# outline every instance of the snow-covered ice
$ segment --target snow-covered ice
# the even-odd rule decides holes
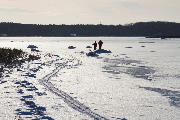
[[[33,119],[64,120],[91,120],[89,119],[101,120],[180,120],[180,114],[180,39],[160,39],[117,37],[63,37],[59,38],[37,37],[0,37],[0,43],[1,47],[7,47],[21,49],[29,53],[39,55],[41,59],[25,63],[17,68],[5,69],[5,70],[0,79],[0,92],[1,96],[0,101],[0,119],[5,120],[24,119],[29,120]],[[93,51],[93,48],[87,46],[100,39],[104,42],[102,50]],[[97,55],[93,57],[88,57],[90,52]],[[75,49],[68,49],[69,46],[76,46]],[[38,50],[34,52],[32,49]]]

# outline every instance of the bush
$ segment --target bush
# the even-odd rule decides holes
[[[40,58],[40,57],[33,55],[26,55],[28,54],[24,52],[20,49],[21,50],[17,49],[3,48],[0,48],[0,62],[1,66],[0,67],[1,67],[0,72],[3,71],[3,68],[9,66],[14,66],[18,64],[18,65],[21,64],[27,60],[29,61],[32,60],[36,60]]]

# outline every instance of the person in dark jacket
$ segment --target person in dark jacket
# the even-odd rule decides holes
[[[103,48],[102,47],[103,42],[101,40],[97,43],[99,44],[99,49]]]
[[[91,44],[94,46],[94,50],[96,50],[97,46],[96,40],[95,43]]]

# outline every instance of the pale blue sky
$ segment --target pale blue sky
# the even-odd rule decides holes
[[[0,0],[0,22],[15,22],[26,23],[49,24],[99,24],[101,20],[102,24],[124,24],[137,22],[142,21],[165,21],[180,22],[180,15],[179,13],[180,9],[179,4],[180,6],[180,0]]]

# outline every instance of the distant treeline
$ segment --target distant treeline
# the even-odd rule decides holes
[[[176,37],[180,36],[180,23],[168,22],[164,22],[158,21],[156,22],[139,22],[131,24],[123,25],[104,25],[100,24],[96,25],[86,24],[66,25],[65,24],[59,25],[51,24],[47,25],[35,24],[24,24],[18,23],[4,22],[0,23],[0,36],[131,36],[129,37],[137,36],[152,37],[171,36],[171,37],[176,36]]]

